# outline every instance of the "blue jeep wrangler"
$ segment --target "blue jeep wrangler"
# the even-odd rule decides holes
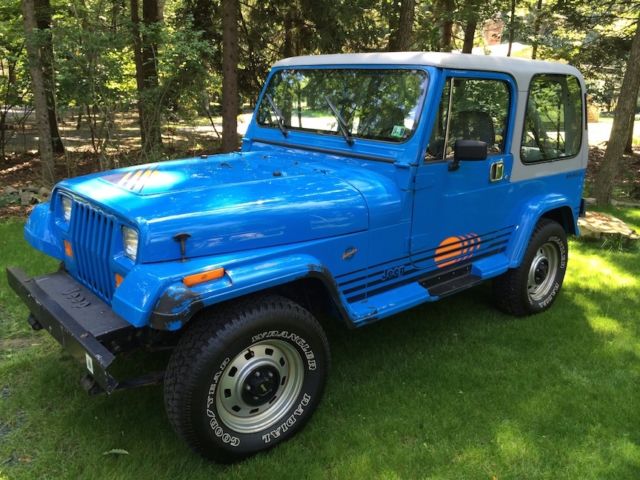
[[[331,360],[327,339],[317,318],[336,317],[350,327],[358,327],[492,279],[497,306],[518,317],[544,311],[557,298],[567,266],[567,235],[576,234],[588,150],[584,80],[575,68],[557,63],[454,54],[418,53],[374,53],[299,57],[279,61],[271,70],[239,152],[131,167],[62,181],[54,188],[50,202],[35,207],[24,229],[30,245],[62,262],[57,272],[31,279],[15,267],[8,270],[9,282],[31,310],[29,322],[34,329],[47,329],[87,370],[83,383],[92,393],[163,381],[167,415],[175,430],[200,454],[219,461],[233,461],[277,445],[299,431],[319,404]],[[118,381],[111,368],[117,355],[137,348],[173,348],[165,373]]]

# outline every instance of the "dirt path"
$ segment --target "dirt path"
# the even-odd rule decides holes
[[[69,116],[60,125],[67,154],[57,160],[56,173],[59,178],[81,175],[99,170],[136,163],[139,140],[139,129],[136,116],[132,114],[119,114],[116,118],[108,149],[105,156],[96,153],[92,145],[91,132],[87,123],[83,121],[80,129],[76,129],[77,118]],[[27,123],[23,129],[12,132],[13,137],[7,146],[8,158],[0,162],[0,218],[11,216],[25,216],[31,206],[20,205],[19,195],[7,196],[7,186],[21,191],[29,187],[37,192],[40,181],[40,166],[37,154],[37,138],[33,125]],[[207,153],[217,153],[219,146],[218,134],[222,132],[221,117],[214,117],[215,130],[206,119],[200,118],[188,123],[184,122],[167,124],[162,132],[166,158],[180,158]],[[588,124],[590,151],[590,162],[587,174],[587,196],[589,193],[589,186],[600,164],[612,126],[611,118],[603,118],[601,122]],[[620,178],[616,187],[616,195],[626,197],[640,194],[640,155],[624,157]],[[238,117],[238,134],[244,135],[252,117],[252,113],[244,113]],[[634,135],[640,139],[640,121],[636,121]]]
[[[199,118],[192,122],[171,122],[166,124],[163,129],[163,143],[171,150],[186,150],[217,145],[219,137],[222,131],[222,122],[221,117],[213,117],[215,130],[206,118]],[[109,133],[108,154],[124,151],[140,149],[139,128],[136,115],[126,113],[116,115],[113,127]],[[63,117],[59,123],[59,128],[65,147],[69,152],[82,153],[94,153],[91,129],[85,119],[78,130],[77,125],[77,117],[68,115]],[[6,154],[22,154],[38,151],[38,139],[35,127],[31,117],[24,125],[9,131],[10,138],[6,146]],[[238,116],[238,135],[245,134],[252,115],[248,112]],[[104,137],[105,133],[98,130],[97,137]]]
[[[590,146],[602,146],[603,142],[608,142],[612,126],[612,121],[606,121],[602,121],[597,123],[588,123],[588,134]],[[634,138],[640,139],[640,121],[636,120],[634,124]]]

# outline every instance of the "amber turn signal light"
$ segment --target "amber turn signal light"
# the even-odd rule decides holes
[[[215,269],[199,273],[187,276],[183,278],[183,282],[186,286],[190,287],[198,284],[217,279],[221,278],[225,273],[224,267]]]
[[[115,284],[116,288],[118,288],[124,279],[123,276],[117,273],[115,275]]]
[[[73,258],[73,252],[71,244],[68,240],[64,240],[64,247],[65,255],[68,257]]]

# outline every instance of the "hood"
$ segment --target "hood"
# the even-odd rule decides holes
[[[180,258],[180,247],[174,236],[181,233],[190,235],[186,243],[186,257],[203,256],[312,240],[362,231],[368,229],[368,209],[361,193],[348,182],[318,164],[299,161],[290,154],[247,152],[167,162],[112,171],[63,181],[59,186],[87,199],[118,217],[123,223],[135,226],[140,232],[139,262],[167,261]]]

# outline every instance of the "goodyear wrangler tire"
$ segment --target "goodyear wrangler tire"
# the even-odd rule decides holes
[[[498,307],[505,312],[518,316],[523,316],[538,313],[549,308],[555,300],[561,288],[567,267],[568,253],[566,234],[562,226],[556,222],[543,218],[538,223],[531,237],[521,265],[515,269],[511,269],[493,281],[493,293]]]
[[[301,429],[311,416],[322,396],[330,361],[328,343],[322,328],[311,314],[299,305],[283,297],[271,295],[253,298],[202,316],[184,333],[171,357],[166,372],[164,385],[165,405],[169,420],[176,431],[195,451],[207,458],[220,462],[229,463],[270,448],[290,438]]]

